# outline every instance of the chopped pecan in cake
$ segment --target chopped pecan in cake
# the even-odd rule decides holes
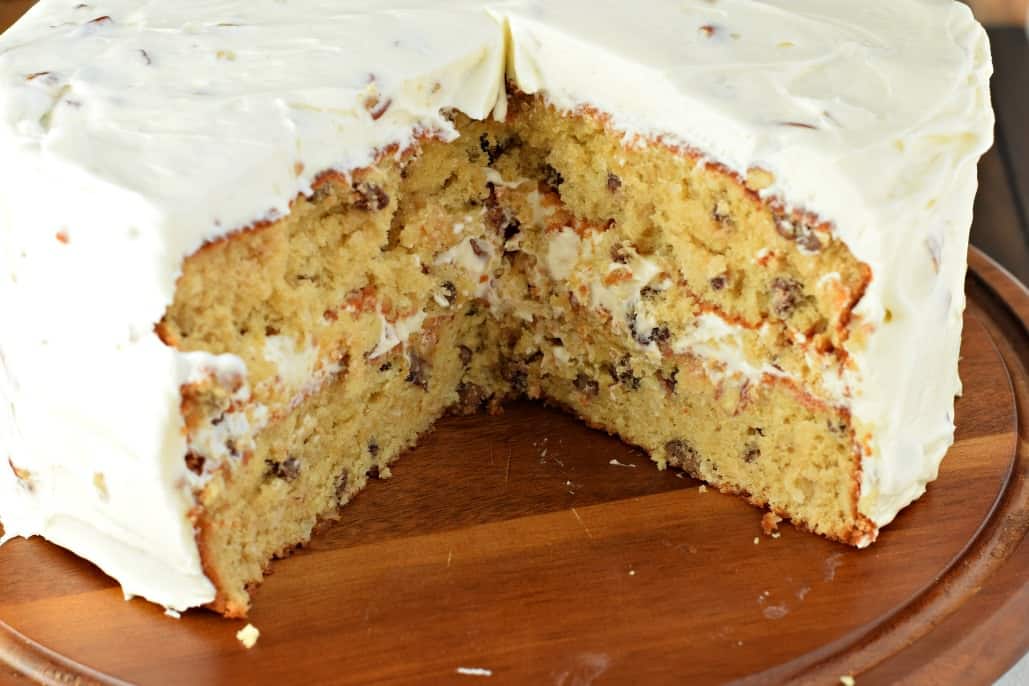
[[[270,460],[266,461],[268,468],[268,473],[274,477],[289,482],[293,481],[299,476],[301,469],[301,463],[297,458],[292,456],[281,462],[278,462]]]
[[[688,441],[681,439],[678,439],[667,442],[664,447],[665,454],[669,464],[673,466],[681,468],[692,476],[698,476],[699,472],[700,460],[699,455],[695,449]]]
[[[358,197],[354,204],[357,209],[370,212],[382,210],[389,206],[390,202],[389,196],[378,184],[362,182],[355,185],[354,189]]]

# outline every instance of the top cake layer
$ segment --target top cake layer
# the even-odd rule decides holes
[[[5,331],[0,338],[0,444],[49,485],[28,498],[11,474],[0,469],[0,496],[7,536],[41,534],[88,556],[123,581],[126,589],[178,608],[207,602],[214,593],[202,572],[187,515],[193,502],[182,457],[186,451],[178,388],[210,372],[246,379],[239,359],[175,352],[151,334],[173,297],[183,259],[205,244],[252,224],[277,218],[326,170],[349,171],[372,164],[383,151],[405,149],[420,136],[455,137],[445,111],[455,108],[477,119],[505,112],[505,80],[562,108],[595,110],[634,145],[661,139],[725,166],[770,200],[818,215],[873,273],[871,285],[854,314],[854,345],[839,393],[868,435],[861,510],[881,526],[925,489],[952,437],[967,239],[978,156],[991,144],[989,43],[967,8],[950,0],[642,0],[632,3],[439,0],[262,2],[187,0],[172,2],[42,0],[0,40],[0,309]],[[96,470],[130,483],[134,499],[98,505],[75,489]]]
[[[179,258],[240,227],[287,212],[290,201],[326,169],[349,170],[368,165],[388,145],[407,146],[418,133],[453,134],[440,110],[454,107],[477,119],[504,105],[505,48],[510,47],[510,77],[523,92],[542,92],[560,108],[595,107],[625,133],[687,146],[743,175],[756,166],[774,175],[764,193],[829,219],[860,259],[872,258],[884,221],[922,187],[910,180],[979,155],[990,140],[990,112],[984,100],[990,61],[985,37],[967,8],[950,0],[895,0],[857,3],[820,0],[645,0],[630,7],[582,2],[427,0],[370,4],[361,0],[306,0],[302,4],[186,1],[144,5],[128,0],[83,3],[43,0],[0,40],[0,120],[5,147],[14,146],[105,190],[138,199],[149,220],[141,231],[162,241],[171,254],[161,274],[169,293]]]

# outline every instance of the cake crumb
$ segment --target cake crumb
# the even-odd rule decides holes
[[[170,608],[166,608],[164,614],[166,616],[177,620],[181,618],[181,613],[175,610]]]
[[[840,683],[844,686],[855,686],[856,682],[853,676],[848,675],[840,676]]]
[[[609,462],[610,465],[620,467],[631,468],[635,468],[638,466],[634,464],[629,464],[623,463],[616,459],[611,459]]]
[[[109,499],[109,494],[106,483],[105,477],[103,473],[98,472],[94,474],[93,481],[94,486],[100,499],[106,503]]]
[[[698,492],[702,494],[707,493],[708,489],[705,484],[704,486],[703,484],[698,487]]]
[[[751,190],[756,192],[765,190],[775,184],[775,176],[768,171],[757,167],[755,167],[748,170],[745,182],[745,185]]]
[[[493,673],[492,670],[483,668],[463,667],[458,667],[456,671],[459,675],[470,676],[491,677]]]
[[[236,637],[248,650],[253,648],[256,644],[260,636],[260,632],[256,627],[251,624],[247,624],[244,628],[237,632]]]
[[[755,536],[753,540],[753,544],[757,546],[760,542],[760,537],[756,536]]]
[[[778,525],[783,519],[773,512],[766,512],[762,518],[761,523],[762,531],[766,536],[770,536],[774,534],[778,531]]]

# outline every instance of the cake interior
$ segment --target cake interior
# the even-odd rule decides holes
[[[648,452],[660,468],[675,467],[830,538],[855,544],[875,528],[857,512],[861,432],[835,393],[850,348],[862,344],[849,319],[871,276],[823,222],[762,200],[759,192],[773,180],[759,169],[742,179],[687,150],[626,138],[592,113],[561,113],[535,97],[515,96],[505,122],[452,118],[461,136],[450,143],[428,137],[409,150],[388,152],[376,166],[347,175],[324,174],[310,197],[297,197],[290,215],[206,246],[186,261],[173,304],[158,328],[163,340],[181,350],[236,354],[248,365],[247,388],[215,377],[182,389],[199,505],[194,514],[205,570],[219,590],[213,608],[229,616],[243,616],[270,560],[307,541],[318,522],[331,518],[372,478],[389,476],[389,465],[447,412],[497,411],[505,400],[524,396],[545,400]]]

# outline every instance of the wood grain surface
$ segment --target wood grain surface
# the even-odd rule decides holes
[[[847,673],[866,684],[989,684],[1029,648],[1029,332],[1029,293],[987,257],[972,251],[962,371],[967,391],[957,404],[958,437],[936,483],[865,551],[852,550],[785,527],[779,540],[761,536],[758,511],[670,472],[659,473],[638,453],[555,412],[531,404],[515,405],[500,417],[451,419],[397,465],[391,482],[374,484],[344,511],[344,518],[292,558],[278,563],[257,596],[252,621],[263,632],[257,647],[247,652],[233,636],[242,625],[196,610],[175,621],[139,599],[125,603],[115,583],[82,559],[39,540],[17,541],[0,549],[0,684],[18,674],[46,683],[378,683],[706,683],[710,682],[835,684]],[[973,237],[1017,271],[1027,268],[1021,161],[1012,151],[1029,141],[1029,133],[1013,119],[1025,96],[997,91],[999,149],[984,160]],[[32,3],[0,0],[0,28]],[[1013,32],[1001,53],[1016,61],[1023,54]],[[460,674],[461,667],[491,670],[491,678]]]
[[[5,29],[26,11],[30,7],[35,4],[34,0],[0,0],[0,30]]]

